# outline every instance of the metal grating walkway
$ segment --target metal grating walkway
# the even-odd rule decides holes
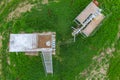
[[[52,74],[53,72],[52,57],[52,52],[42,52],[42,56],[43,60],[44,68],[46,72],[47,73],[48,73]]]

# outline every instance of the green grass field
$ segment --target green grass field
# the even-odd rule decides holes
[[[100,6],[103,10],[103,14],[104,13],[106,17],[102,24],[100,25],[100,29],[91,37],[83,39],[82,36],[78,36],[76,42],[71,42],[72,37],[71,35],[72,29],[70,27],[74,25],[73,21],[76,16],[92,1],[90,0],[57,0],[60,2],[54,2],[53,0],[49,0],[49,4],[43,4],[42,5],[41,0],[35,0],[33,3],[33,0],[27,0],[27,1],[32,4],[37,4],[32,9],[30,12],[23,13],[20,17],[11,21],[6,21],[8,14],[18,6],[18,4],[26,0],[16,0],[12,0],[9,2],[2,0],[0,2],[4,1],[4,5],[0,6],[0,33],[3,37],[3,46],[0,51],[0,53],[2,61],[2,74],[0,79],[3,80],[86,80],[86,77],[76,79],[75,77],[78,76],[80,72],[89,67],[89,66],[92,62],[92,58],[96,55],[99,55],[102,49],[105,49],[115,43],[115,47],[116,49],[114,53],[113,52],[114,57],[111,58],[109,62],[110,66],[107,73],[108,79],[113,80],[120,80],[120,49],[120,45],[119,38],[116,42],[114,42],[118,33],[120,30],[118,29],[120,21],[120,0],[114,1],[116,0],[97,0],[100,2]],[[43,32],[46,31],[55,31],[56,33],[57,45],[56,56],[53,56],[54,75],[49,75],[46,77],[42,63],[41,56],[34,57],[26,56],[20,52],[17,56],[16,53],[9,53],[8,51],[9,35],[11,33],[32,33]],[[11,65],[7,65],[7,57],[11,57],[10,58]],[[102,79],[97,79],[100,80]]]

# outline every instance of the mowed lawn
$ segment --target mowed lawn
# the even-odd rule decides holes
[[[70,27],[74,25],[73,21],[76,16],[92,1],[90,0],[59,0],[57,3],[52,0],[49,0],[49,4],[42,5],[41,0],[36,0],[36,2],[32,2],[32,0],[27,0],[30,2],[36,4],[36,7],[32,7],[34,8],[29,12],[25,13],[19,18],[15,20],[8,22],[7,23],[5,19],[10,12],[15,9],[15,7],[21,2],[25,0],[12,0],[11,2],[6,5],[5,6],[0,14],[0,33],[3,37],[3,48],[1,49],[2,59],[2,73],[3,71],[2,78],[4,80],[75,80],[76,76],[90,65],[92,61],[92,57],[100,53],[101,49],[105,48],[109,46],[113,43],[115,38],[117,35],[118,31],[118,27],[120,20],[120,0],[114,1],[116,0],[97,0],[100,2],[100,6],[103,10],[103,14],[104,13],[106,17],[105,19],[100,26],[100,28],[96,33],[96,34],[91,37],[83,39],[80,35],[78,36],[75,43],[70,40],[73,38],[71,35],[72,29]],[[11,33],[33,33],[44,32],[47,31],[55,31],[56,33],[56,40],[57,38],[56,45],[57,47],[55,56],[53,56],[53,61],[54,73],[53,75],[49,75],[46,77],[43,66],[41,56],[34,57],[26,56],[22,53],[17,54],[15,53],[9,53],[8,51],[9,35]],[[117,80],[116,77],[120,77],[120,68],[116,65],[118,64],[120,60],[119,61],[120,56],[116,56],[120,54],[118,52],[113,60],[112,58],[110,62],[111,66],[108,72],[109,78],[112,80]],[[9,56],[11,64],[9,65],[8,66],[7,61]],[[119,50],[120,46],[118,47],[118,51]],[[86,78],[82,79],[80,80],[86,80],[84,79]]]

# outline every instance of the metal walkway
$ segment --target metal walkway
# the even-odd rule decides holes
[[[42,52],[42,56],[43,60],[44,68],[46,72],[46,74],[53,74],[53,70],[52,59],[52,52]]]

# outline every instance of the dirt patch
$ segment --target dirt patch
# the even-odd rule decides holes
[[[10,65],[11,64],[10,60],[10,57],[8,55],[7,60],[7,64]]]
[[[0,1],[0,6],[4,5],[4,1],[2,1],[1,3]]]
[[[48,0],[42,0],[42,4],[48,4]]]
[[[58,0],[54,0],[54,2],[58,3],[60,1]]]
[[[113,44],[111,44],[111,46],[105,49],[102,49],[102,50],[99,55],[94,56],[92,59],[93,59],[92,64],[90,64],[90,66],[82,72],[80,73],[79,74],[79,75],[75,77],[76,80],[80,80],[81,78],[85,78],[87,80],[108,80],[107,72],[109,68],[109,62],[112,57],[114,57],[113,52],[115,52],[116,51],[115,46],[120,38],[120,27],[119,25],[119,30],[117,35],[115,39]],[[119,50],[116,52],[120,52]]]
[[[102,50],[100,54],[95,56],[92,58],[93,60],[92,64],[86,69],[82,72],[78,74],[80,75],[78,76],[76,76],[76,80],[78,80],[82,78],[86,77],[86,80],[100,80],[98,79],[103,80],[107,80],[108,79],[107,75],[107,71],[109,67],[109,61],[112,56],[113,58],[113,54],[112,54],[115,50],[115,49],[113,46],[112,48],[108,47],[108,48]]]
[[[48,4],[49,2],[49,0],[42,0],[42,4]],[[55,2],[58,3],[60,1],[58,0],[54,0],[51,2]]]
[[[0,49],[2,46],[2,36],[0,36]]]
[[[120,36],[120,24],[118,28],[119,28],[119,32],[118,30],[116,41],[119,40]]]
[[[26,52],[25,55],[32,56],[38,56],[39,55],[38,52]]]
[[[17,8],[8,15],[7,21],[10,21],[17,18],[21,16],[21,14],[26,12],[29,11],[27,12],[31,11],[31,9],[34,5],[31,4],[27,2],[23,2],[25,3],[20,3]]]
[[[112,54],[115,50],[114,46],[113,48],[108,48],[107,47],[106,52],[110,57],[114,55]]]

